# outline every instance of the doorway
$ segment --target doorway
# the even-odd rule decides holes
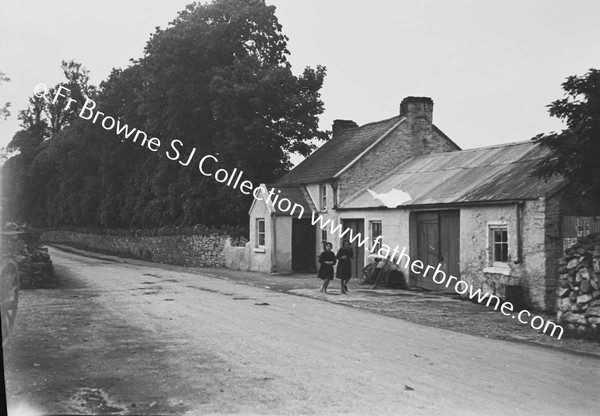
[[[438,264],[442,264],[440,270],[444,271],[447,276],[451,275],[460,280],[460,210],[446,210],[448,211],[422,212],[416,213],[416,233],[417,259],[421,260],[425,266],[429,265],[437,268]],[[443,285],[435,283],[432,279],[433,274],[430,270],[427,276],[415,275],[415,286],[434,291],[452,291]]]
[[[358,245],[358,241],[364,239],[364,219],[352,219],[346,220],[342,219],[342,225],[344,230],[349,228],[352,236],[357,236],[358,233],[360,233],[360,238],[356,238],[352,244],[351,242],[351,246],[354,253],[354,258],[352,261],[352,277],[358,277],[364,267],[364,247]],[[342,246],[343,240],[342,238],[336,251]]]
[[[311,223],[311,219],[300,219],[294,218],[292,221],[292,270],[296,272],[310,272],[312,273],[316,271],[315,257],[316,249],[316,240],[315,227]]]

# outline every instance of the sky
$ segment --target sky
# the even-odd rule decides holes
[[[352,119],[360,125],[396,116],[402,98],[409,96],[428,96],[434,100],[433,122],[463,149],[526,140],[538,134],[561,130],[563,126],[559,120],[550,117],[546,105],[564,96],[561,84],[569,75],[583,75],[591,68],[600,68],[600,2],[593,0],[557,1],[500,1],[488,2],[469,0],[438,1],[371,0],[367,2],[332,0],[266,0],[277,7],[276,13],[288,41],[293,72],[299,75],[306,66],[324,65],[328,70],[322,93],[325,111],[320,120],[321,129],[330,129],[334,119]],[[12,80],[0,86],[0,103],[11,101],[12,117],[0,123],[0,147],[6,146],[18,128],[17,112],[25,107],[35,85],[41,82],[51,86],[63,80],[60,61],[74,59],[89,69],[91,82],[96,85],[107,78],[113,67],[128,67],[130,58],[141,58],[146,42],[157,26],[164,27],[191,1],[107,0],[101,2],[4,0],[0,18],[0,70]]]

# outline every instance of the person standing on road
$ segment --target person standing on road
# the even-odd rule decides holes
[[[350,279],[352,275],[351,261],[353,257],[353,250],[348,240],[344,240],[342,249],[340,248],[336,256],[339,261],[336,272],[336,276],[341,282],[341,293],[344,294],[348,293],[347,283]]]
[[[325,246],[325,251],[322,252],[319,258],[320,268],[319,267],[318,277],[323,280],[324,280],[321,287],[320,291],[326,294],[329,283],[334,277],[334,266],[336,262],[336,257],[332,250],[332,244],[328,241]]]

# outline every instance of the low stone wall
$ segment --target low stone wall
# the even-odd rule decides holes
[[[82,232],[67,230],[47,230],[42,232],[41,237],[43,242],[49,244],[53,243],[70,245],[99,252],[138,258],[150,261],[177,265],[198,267],[207,266],[225,266],[224,248],[229,236],[214,232],[206,235],[184,234],[152,235],[143,235],[149,233],[142,231],[131,233],[135,235],[112,235],[108,233],[101,233]]]
[[[578,242],[566,250],[564,255],[559,262],[559,284],[557,290],[557,318],[560,323],[566,323],[567,331],[581,335],[589,335],[596,336],[600,335],[600,234],[593,234],[578,239]]]

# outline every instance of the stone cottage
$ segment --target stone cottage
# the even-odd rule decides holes
[[[402,164],[379,180],[368,185],[343,201],[338,208],[341,217],[360,216],[366,222],[381,221],[385,243],[406,247],[411,257],[433,266],[441,264],[446,272],[491,294],[538,309],[547,310],[553,307],[557,280],[556,263],[562,252],[562,241],[560,229],[563,180],[557,179],[546,182],[530,175],[531,170],[546,152],[538,145],[530,141],[416,157]],[[448,290],[445,286],[434,283],[431,277],[418,276],[405,267],[404,272],[412,285],[435,291]],[[385,204],[385,195],[400,190],[409,196],[398,204]]]
[[[563,198],[564,181],[557,179],[545,182],[529,174],[546,150],[530,141],[473,149],[462,150],[432,123],[433,101],[426,97],[408,97],[402,101],[398,116],[360,126],[351,121],[338,120],[334,122],[332,139],[274,184],[261,186],[280,190],[281,194],[306,208],[302,216],[294,216],[281,212],[267,201],[254,201],[250,211],[250,240],[244,256],[239,256],[233,267],[268,272],[314,271],[324,242],[331,241],[336,251],[341,245],[340,236],[329,227],[322,229],[311,221],[313,212],[368,238],[364,247],[355,244],[354,274],[360,272],[371,252],[377,252],[378,245],[405,247],[411,258],[433,266],[442,265],[444,271],[490,293],[535,309],[548,310],[553,308],[557,283],[556,263],[562,252],[561,219],[578,214]],[[400,264],[411,285],[434,291],[449,290],[417,274]]]
[[[273,204],[255,200],[250,210],[250,239],[251,251],[242,256],[234,253],[236,260],[231,263],[233,267],[258,271],[316,271],[316,260],[323,248],[323,243],[330,240],[328,233],[313,226],[311,222],[311,212],[318,212],[324,219],[341,220],[338,208],[343,200],[411,158],[427,154],[460,150],[460,148],[432,123],[433,101],[427,97],[408,97],[401,102],[399,114],[388,119],[359,126],[355,122],[347,120],[334,120],[332,138],[276,183],[271,185],[262,185],[266,189],[276,188],[284,196],[305,208],[303,218],[293,217],[287,213],[279,212]],[[361,270],[365,261],[365,248],[358,248],[353,270]],[[363,225],[358,220],[342,218],[343,226],[359,230]]]

